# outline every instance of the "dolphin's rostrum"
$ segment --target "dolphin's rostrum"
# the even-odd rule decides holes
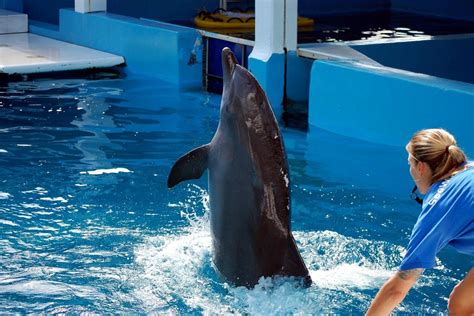
[[[193,150],[180,158],[173,166],[168,179],[168,187],[173,187],[181,181],[200,178],[207,168],[209,172],[210,218],[214,253],[214,262],[221,275],[229,282],[235,285],[253,287],[262,276],[266,277],[278,275],[301,277],[306,285],[311,285],[311,278],[298,250],[290,228],[290,194],[288,165],[282,139],[276,119],[266,96],[256,79],[244,68],[238,65],[236,58],[229,48],[224,48],[222,52],[222,62],[224,86],[221,104],[219,125],[211,142]]]

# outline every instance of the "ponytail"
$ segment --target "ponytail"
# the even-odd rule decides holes
[[[455,138],[450,133],[443,129],[426,129],[415,133],[407,146],[407,148],[412,156],[419,161],[427,163],[432,171],[432,175],[431,184],[449,177],[460,168],[460,166],[466,162],[467,158],[462,149],[458,147]]]

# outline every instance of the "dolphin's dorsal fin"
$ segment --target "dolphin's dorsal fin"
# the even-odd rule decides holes
[[[168,189],[183,181],[193,179],[197,179],[201,177],[204,172],[208,167],[208,162],[209,144],[199,147],[194,149],[181,157],[176,161],[171,170],[168,179]]]

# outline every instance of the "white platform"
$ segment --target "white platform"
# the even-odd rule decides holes
[[[20,33],[18,34],[8,34],[0,35],[0,73],[15,74],[23,74],[83,69],[94,68],[110,67],[124,63],[123,57],[55,40],[29,33]]]
[[[28,32],[28,18],[26,14],[0,9],[0,34],[19,33]]]
[[[332,60],[351,60],[351,61],[378,67],[382,65],[372,59],[352,48],[348,45],[344,43],[320,43],[316,44],[310,44],[302,45],[298,50],[298,55],[304,57],[315,59]]]

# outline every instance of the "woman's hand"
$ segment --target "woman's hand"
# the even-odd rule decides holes
[[[377,294],[368,310],[366,314],[367,316],[376,315],[389,315],[392,310],[400,303],[401,303],[407,294],[424,270],[422,269],[414,269],[408,270],[397,271],[382,287]]]

